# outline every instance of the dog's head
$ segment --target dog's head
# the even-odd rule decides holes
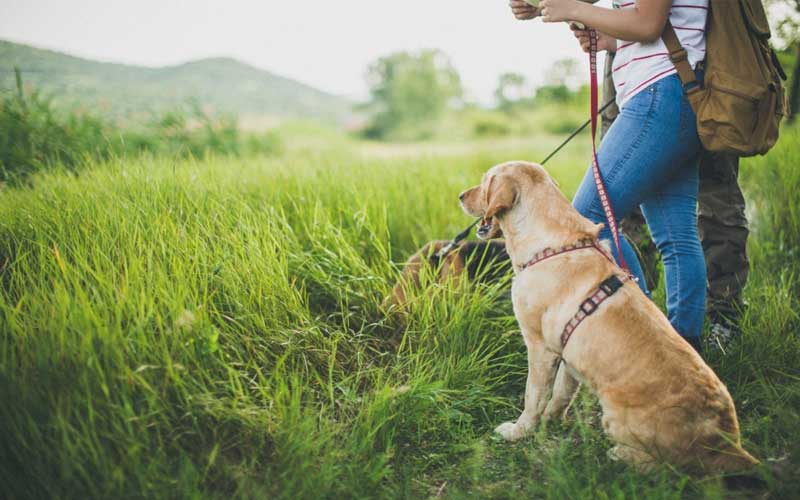
[[[534,188],[538,184],[545,182],[553,182],[541,166],[526,162],[507,162],[492,168],[483,176],[481,184],[467,190],[460,194],[461,206],[465,213],[474,217],[482,217],[482,221],[477,233],[478,237],[482,239],[491,239],[501,237],[502,231],[499,221],[518,207],[520,199],[524,192]]]

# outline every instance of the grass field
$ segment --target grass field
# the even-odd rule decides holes
[[[491,164],[513,158],[540,159],[556,143],[554,136],[533,143],[505,141],[434,147],[362,145],[341,141],[290,140],[280,157],[121,160],[89,166],[77,177],[66,172],[36,174],[31,187],[0,190],[0,496],[11,498],[221,498],[238,497],[285,498],[475,498],[717,498],[749,494],[726,491],[719,478],[692,479],[666,466],[644,476],[608,459],[596,399],[584,390],[566,423],[554,423],[521,443],[507,444],[492,436],[494,426],[518,415],[525,381],[525,350],[502,285],[467,288],[430,286],[414,300],[407,318],[381,313],[380,304],[397,275],[397,266],[424,241],[451,236],[469,222],[457,206],[457,193],[476,182]],[[800,485],[800,316],[800,201],[800,130],[793,130],[768,157],[744,162],[742,176],[753,221],[752,270],[743,338],[726,357],[708,357],[736,400],[746,447],[761,460],[786,457],[788,473],[782,478],[762,470],[773,498],[797,497]],[[586,165],[586,137],[547,166],[570,196]]]

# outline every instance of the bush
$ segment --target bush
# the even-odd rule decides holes
[[[73,171],[90,159],[106,159],[113,156],[138,155],[144,153],[171,155],[179,157],[200,157],[210,153],[229,155],[256,154],[274,154],[280,150],[280,139],[273,133],[263,135],[243,134],[233,116],[212,117],[204,112],[196,102],[187,110],[174,110],[155,117],[140,131],[120,128],[113,123],[88,113],[61,113],[56,111],[50,98],[35,90],[25,91],[18,71],[16,92],[0,97],[0,182],[14,182],[23,180],[36,171],[58,164]]]
[[[506,136],[511,133],[511,128],[508,123],[508,119],[488,116],[480,119],[474,124],[474,135],[481,137],[491,137]]]
[[[26,96],[23,90],[21,79],[17,72],[17,93],[5,96],[0,103],[0,180],[7,181],[15,177],[23,177],[53,162],[57,162],[69,168],[73,168],[87,155],[97,154],[108,149],[108,141],[106,137],[109,131],[107,125],[100,120],[87,114],[74,114],[64,117],[57,116],[49,99],[34,91]]]
[[[781,140],[767,156],[758,157],[746,160],[748,168],[744,169],[742,183],[748,190],[749,211],[758,217],[752,228],[751,248],[755,261],[769,263],[776,271],[784,270],[786,261],[796,261],[800,253],[800,207],[797,202],[797,194],[800,187],[800,156],[797,146],[800,142],[800,127],[792,127],[784,126],[781,132]]]

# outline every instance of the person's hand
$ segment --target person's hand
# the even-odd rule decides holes
[[[613,52],[616,51],[617,40],[614,38],[601,32],[597,31],[598,40],[597,43],[597,51],[609,51]],[[590,51],[590,45],[589,30],[585,29],[581,29],[574,25],[570,25],[574,35],[579,42],[583,51],[587,53]]]
[[[543,21],[548,23],[555,22],[569,21],[573,15],[577,4],[577,0],[541,0],[539,7]]]
[[[521,20],[530,20],[540,15],[542,9],[534,7],[523,0],[510,0],[509,5],[516,19]]]

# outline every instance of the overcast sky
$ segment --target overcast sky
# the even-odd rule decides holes
[[[440,0],[350,0],[328,1],[268,0],[257,1],[149,0],[0,0],[0,38],[99,60],[153,66],[167,65],[210,56],[231,56],[255,66],[305,82],[326,91],[361,99],[368,94],[363,75],[369,62],[392,51],[439,47],[451,57],[472,97],[489,103],[499,74],[508,71],[524,73],[534,82],[540,82],[544,72],[556,59],[583,57],[565,24],[545,25],[539,21],[518,22],[512,18],[506,0],[463,0],[459,2]]]

